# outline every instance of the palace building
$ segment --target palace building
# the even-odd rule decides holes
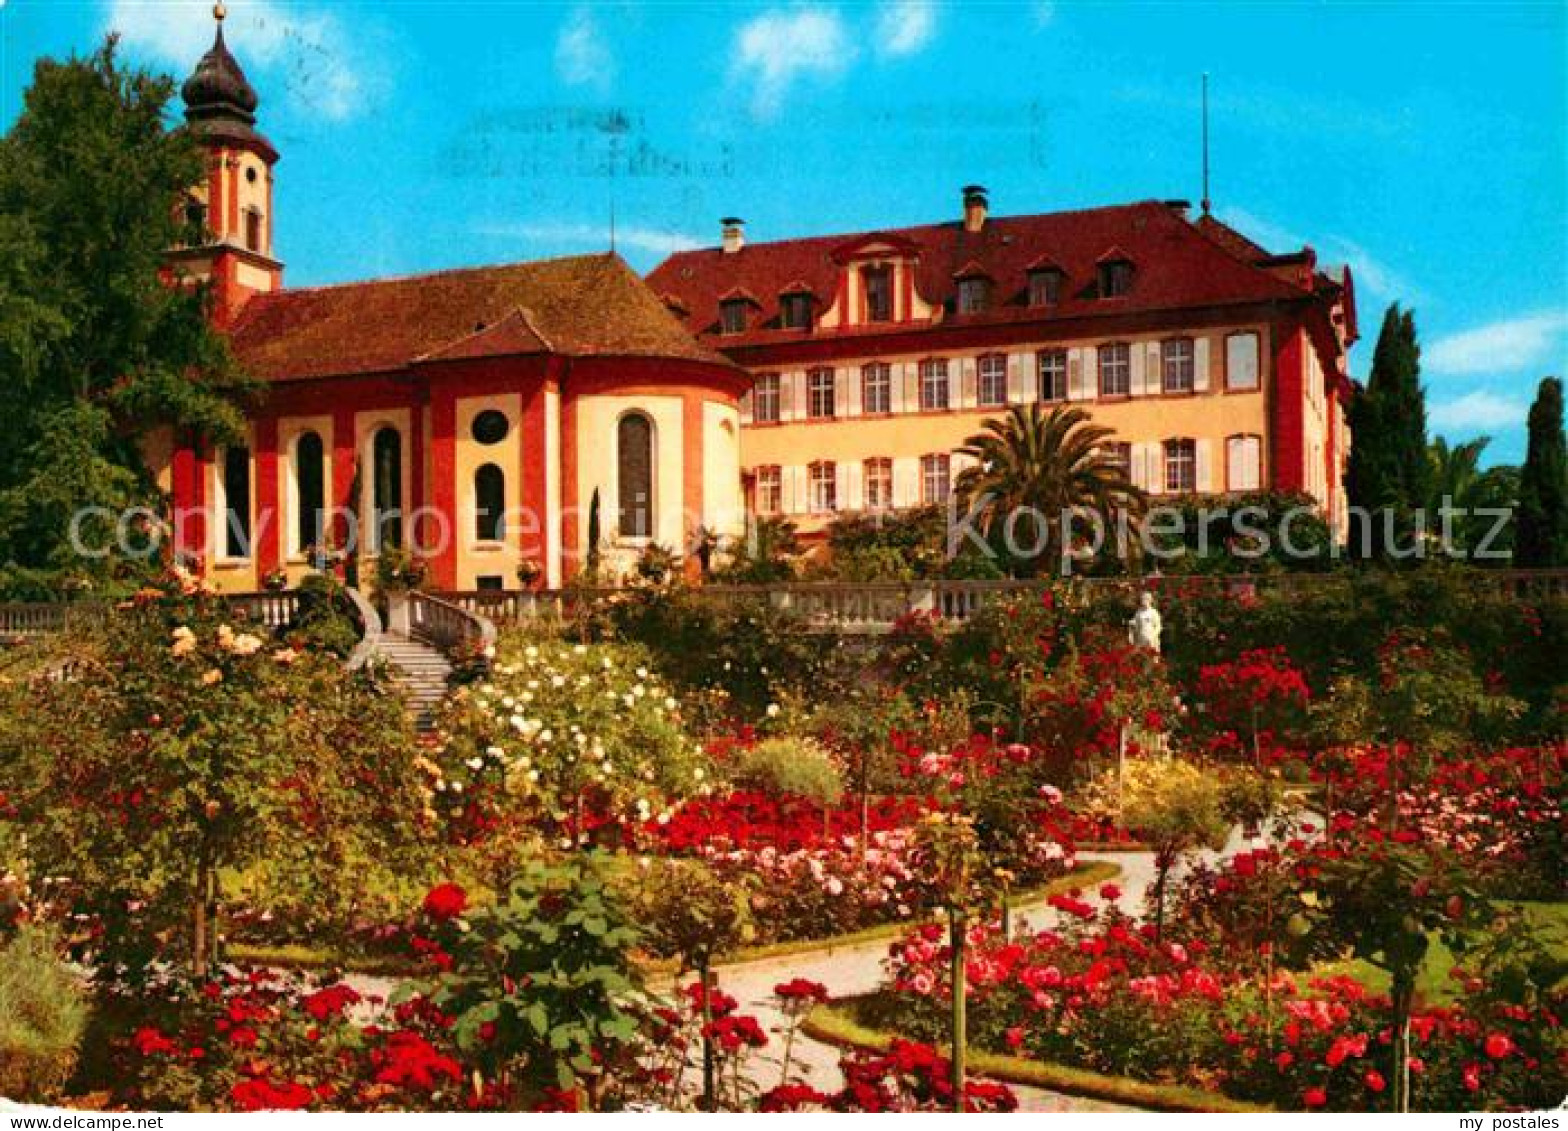
[[[982,186],[964,188],[961,215],[949,222],[903,229],[748,243],[741,220],[725,219],[720,246],[672,255],[648,280],[696,337],[749,370],[752,385],[740,404],[746,498],[755,513],[788,516],[809,536],[840,514],[945,502],[963,462],[957,449],[1006,406],[1031,402],[1079,404],[1116,433],[1115,451],[1135,482],[1155,496],[1280,490],[1309,493],[1336,526],[1345,520],[1343,477],[1350,440],[1344,415],[1352,391],[1346,357],[1357,336],[1352,275],[1321,270],[1311,248],[1277,256],[1206,213],[1193,220],[1184,202],[1154,202],[1040,215],[993,217]]]
[[[212,285],[217,320],[242,368],[267,384],[246,443],[211,449],[184,437],[164,436],[148,454],[174,509],[177,547],[224,590],[254,590],[280,569],[297,583],[319,548],[352,542],[363,560],[392,545],[426,554],[433,588],[516,588],[537,569],[539,585],[558,586],[584,561],[591,529],[598,528],[608,568],[623,568],[649,541],[682,548],[698,527],[731,536],[743,530],[738,404],[750,380],[743,370],[683,328],[649,287],[614,253],[321,287],[287,289],[274,243],[274,174],[280,155],[257,128],[258,97],[223,40],[221,7],[216,41],[182,89],[189,129],[206,151],[208,175],[183,204],[191,243],[170,253],[175,277]]]
[[[720,246],[673,255],[643,281],[614,252],[313,288],[287,288],[274,240],[276,150],[257,126],[258,96],[224,42],[221,6],[215,42],[182,89],[188,128],[207,154],[207,178],[182,201],[189,245],[170,250],[171,278],[212,287],[215,319],[242,367],[266,386],[244,442],[218,448],[188,436],[162,435],[147,453],[175,512],[175,547],[225,590],[251,590],[280,575],[297,584],[323,548],[352,549],[364,562],[391,545],[420,553],[435,589],[558,587],[583,566],[595,538],[605,566],[620,572],[650,543],[684,552],[698,533],[739,536],[749,514],[789,516],[811,538],[837,515],[945,502],[962,467],[961,445],[1003,407],[1035,401],[1080,404],[1115,431],[1114,453],[1153,496],[1277,490],[1310,493],[1334,525],[1344,525],[1349,351],[1357,336],[1352,275],[1321,269],[1311,248],[1275,255],[1206,213],[1192,219],[1183,203],[1151,201],[1075,212],[993,218],[984,188],[966,187],[959,218],[914,228],[748,243],[739,219],[724,220]]]

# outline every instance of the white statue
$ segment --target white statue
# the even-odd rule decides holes
[[[1129,641],[1136,646],[1149,648],[1158,654],[1161,650],[1162,617],[1154,605],[1153,595],[1146,591],[1140,594],[1138,608],[1129,621]]]

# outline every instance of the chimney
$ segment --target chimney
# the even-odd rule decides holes
[[[983,185],[971,184],[962,188],[964,229],[969,232],[978,232],[983,229],[988,214],[988,191]]]
[[[721,220],[722,242],[722,249],[725,254],[733,254],[738,252],[743,248],[745,241],[744,227],[745,221],[737,217],[726,217]]]
[[[1171,199],[1164,202],[1165,206],[1171,210],[1178,218],[1185,220],[1189,219],[1191,206],[1189,200],[1179,199]]]

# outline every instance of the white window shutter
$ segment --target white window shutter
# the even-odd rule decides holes
[[[903,381],[904,362],[893,362],[889,367],[889,393],[888,408],[891,413],[896,414],[904,411]]]
[[[1164,484],[1163,445],[1158,442],[1143,444],[1145,468],[1145,489],[1151,494],[1163,494]]]
[[[1140,488],[1147,488],[1147,471],[1145,463],[1144,445],[1139,443],[1132,443],[1129,450],[1129,476],[1133,485]]]
[[[847,369],[838,368],[834,371],[834,411],[835,417],[842,418],[849,414],[848,403],[848,388],[850,381],[848,376],[851,371]]]
[[[1090,399],[1097,380],[1094,370],[1096,365],[1096,347],[1078,347],[1069,350],[1068,369],[1068,400],[1083,400]]]
[[[1024,393],[1033,355],[1013,353],[1007,356],[1007,400],[1009,404],[1025,403],[1029,399]]]
[[[749,388],[742,393],[739,403],[739,417],[741,425],[747,425],[753,422],[753,392]]]
[[[1212,463],[1212,441],[1205,439],[1198,439],[1195,444],[1195,488],[1198,493],[1209,493],[1213,491]]]
[[[1242,486],[1249,490],[1258,490],[1261,486],[1261,443],[1260,438],[1252,436],[1242,438]]]
[[[1153,390],[1149,379],[1150,369],[1145,360],[1146,356],[1145,348],[1134,342],[1128,349],[1129,363],[1129,394],[1135,396],[1145,395]]]
[[[892,462],[893,486],[893,506],[897,508],[909,507],[918,504],[920,497],[920,462],[918,457],[895,458]]]
[[[977,378],[977,360],[971,357],[959,358],[955,364],[959,372],[957,398],[952,402],[955,407],[963,409],[974,409],[978,403]]]
[[[844,511],[856,511],[864,508],[862,464],[854,460],[844,460],[837,464],[837,509]]]
[[[777,418],[781,423],[795,420],[794,399],[794,374],[789,372],[781,372],[778,376],[778,403]]]
[[[857,417],[863,414],[863,403],[862,372],[857,368],[848,368],[840,371],[838,378],[844,390],[845,404],[844,416]]]
[[[795,419],[806,419],[808,415],[808,377],[805,371],[798,371],[794,374],[795,386]]]
[[[1210,387],[1210,342],[1207,336],[1198,336],[1194,342],[1194,391],[1199,392],[1207,392]]]

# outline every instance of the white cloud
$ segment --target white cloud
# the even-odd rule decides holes
[[[731,78],[752,85],[751,110],[757,118],[768,118],[776,114],[796,80],[811,78],[828,82],[846,71],[857,52],[841,17],[832,9],[814,6],[768,9],[742,25],[736,33],[731,66]]]
[[[874,35],[875,49],[880,56],[901,57],[917,53],[933,39],[936,30],[937,14],[934,0],[885,0],[878,12]]]
[[[1475,391],[1451,399],[1435,402],[1428,410],[1429,425],[1436,432],[1452,432],[1466,435],[1489,431],[1523,428],[1529,406],[1523,401],[1510,399],[1487,391]]]
[[[615,58],[597,20],[590,9],[582,7],[573,11],[562,24],[556,43],[555,64],[557,74],[567,85],[588,86],[606,93],[614,81]]]
[[[226,41],[255,84],[258,72],[266,74],[284,89],[293,109],[339,122],[362,114],[386,84],[357,46],[365,41],[363,26],[350,35],[336,13],[270,0],[232,0],[224,26]],[[212,5],[202,0],[109,0],[107,29],[119,32],[126,47],[170,66],[182,80],[213,43]]]
[[[1486,374],[1563,365],[1568,347],[1563,335],[1568,334],[1568,311],[1543,311],[1514,318],[1502,320],[1438,338],[1422,350],[1423,367],[1430,372],[1450,374]]]
[[[539,224],[486,224],[477,226],[474,231],[480,235],[587,252],[602,250],[609,246],[609,226],[583,223],[543,223]],[[681,232],[638,226],[618,226],[615,234],[616,248],[662,256],[702,246],[702,241]]]

